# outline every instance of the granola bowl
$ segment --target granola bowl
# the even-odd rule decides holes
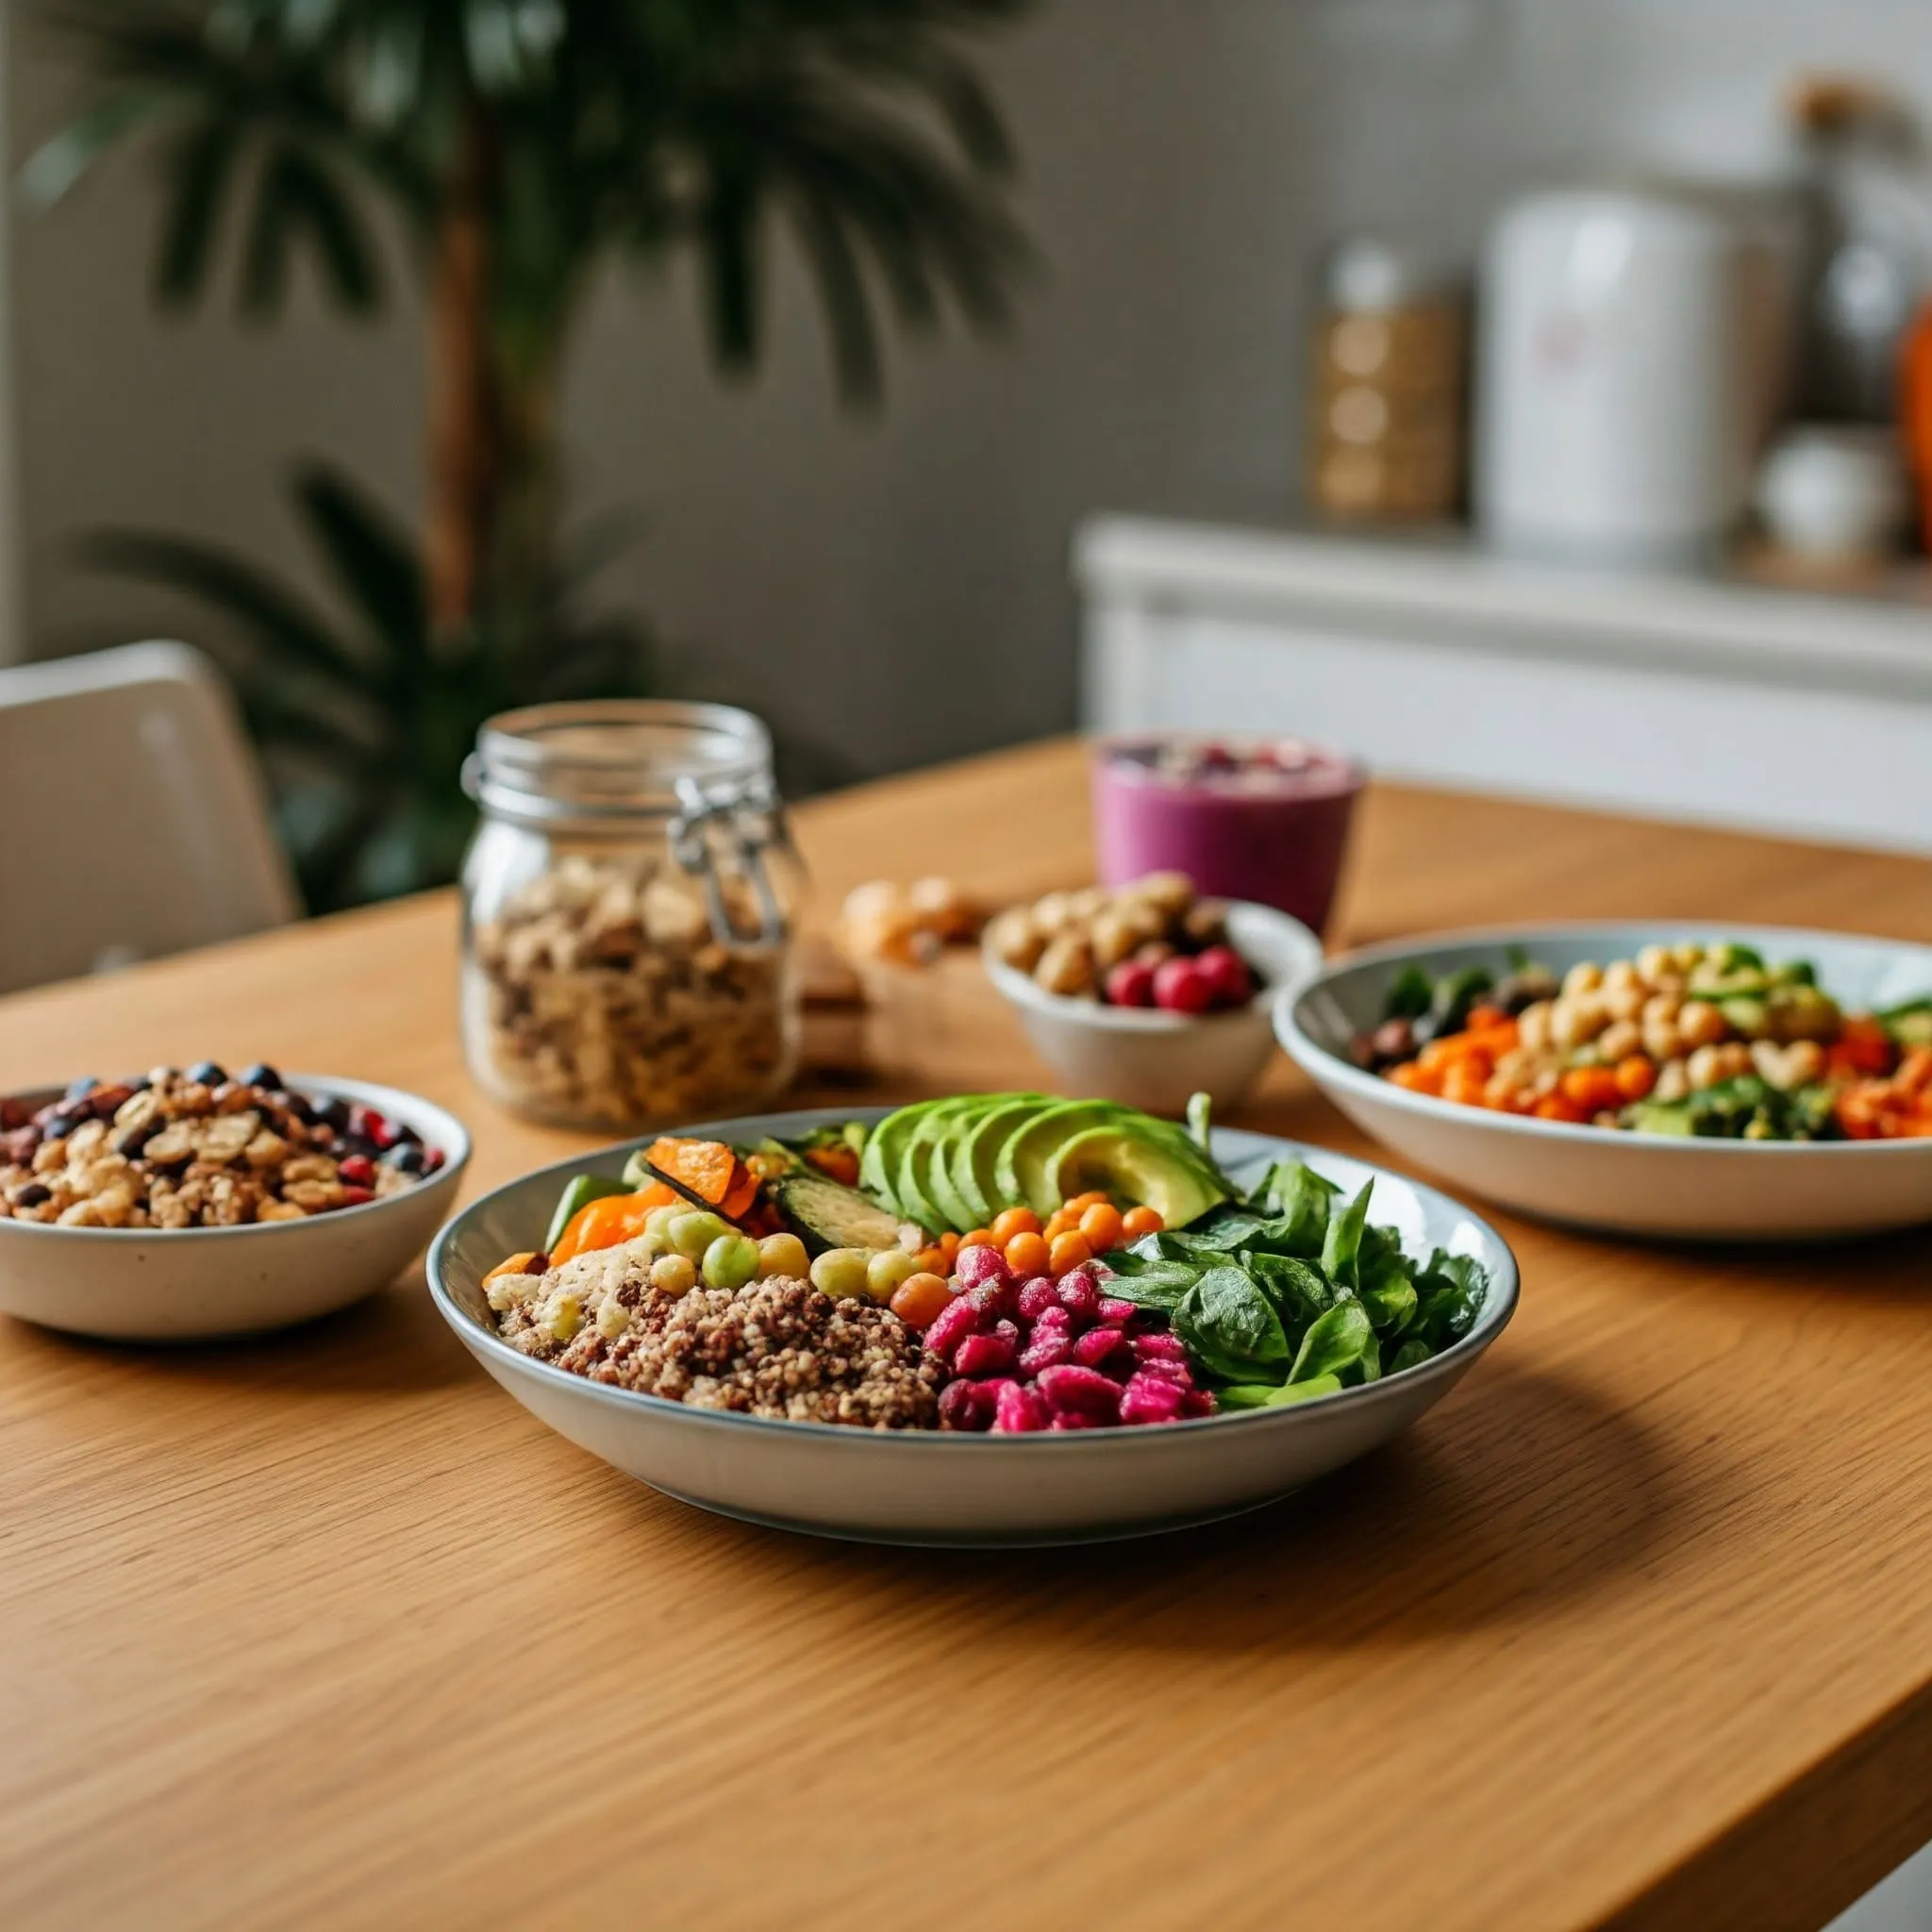
[[[505,1255],[540,1241],[562,1183],[575,1174],[617,1175],[630,1149],[620,1146],[530,1174],[472,1203],[436,1237],[427,1272],[438,1310],[488,1374],[540,1421],[582,1449],[672,1497],[718,1513],[790,1530],[878,1543],[1002,1546],[1080,1542],[1145,1535],[1230,1516],[1269,1503],[1382,1445],[1413,1424],[1449,1392],[1507,1324],[1518,1300],[1518,1269],[1502,1237],[1463,1206],[1406,1177],[1327,1151],[1243,1131],[1216,1130],[1213,1151],[1231,1176],[1258,1173],[1291,1156],[1351,1191],[1374,1178],[1377,1207],[1408,1246],[1437,1246],[1480,1262],[1491,1286],[1469,1333],[1418,1368],[1297,1405],[1143,1427],[1005,1436],[848,1426],[703,1408],[590,1379],[520,1351],[497,1334],[484,1280]],[[800,1133],[835,1119],[879,1120],[886,1108],[752,1116],[684,1131],[739,1142]]]
[[[395,1193],[301,1218],[213,1227],[138,1228],[63,1225],[0,1217],[0,1312],[69,1333],[124,1341],[185,1342],[248,1335],[286,1327],[336,1311],[389,1285],[421,1252],[450,1208],[471,1152],[469,1135],[456,1116],[425,1100],[384,1085],[292,1074],[282,1083],[291,1093],[336,1098],[380,1113],[443,1156],[440,1166]],[[61,1096],[57,1088],[9,1096],[34,1109]]]

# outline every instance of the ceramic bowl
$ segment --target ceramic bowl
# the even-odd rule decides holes
[[[666,1493],[710,1510],[785,1528],[870,1541],[941,1544],[1012,1544],[1105,1540],[1178,1527],[1257,1507],[1372,1450],[1414,1424],[1459,1380],[1506,1326],[1518,1301],[1517,1265],[1500,1235],[1467,1209],[1427,1187],[1334,1154],[1250,1133],[1224,1130],[1215,1134],[1215,1155],[1239,1178],[1257,1176],[1272,1160],[1295,1155],[1352,1191],[1374,1176],[1373,1219],[1398,1228],[1409,1249],[1441,1247],[1479,1258],[1491,1274],[1490,1295],[1471,1335],[1430,1361],[1380,1381],[1283,1409],[1246,1412],[1162,1426],[1015,1437],[873,1431],[707,1411],[591,1381],[518,1352],[495,1336],[481,1280],[507,1255],[537,1244],[566,1179],[577,1173],[619,1174],[630,1148],[623,1145],[539,1171],[474,1202],[437,1237],[427,1268],[431,1291],[443,1317],[488,1373],[536,1417],[583,1449]],[[750,1117],[675,1130],[741,1143],[857,1117],[876,1121],[887,1108]]]
[[[1512,946],[1560,974],[1574,963],[1631,958],[1646,944],[1739,941],[1775,959],[1812,960],[1822,988],[1850,1010],[1882,1008],[1932,991],[1932,948],[1801,929],[1681,924],[1524,926],[1392,944],[1350,955],[1276,1003],[1276,1028],[1291,1056],[1352,1120],[1390,1146],[1452,1182],[1529,1215],[1612,1233],[1707,1240],[1770,1241],[1875,1232],[1932,1220],[1932,1141],[1789,1143],[1665,1138],[1507,1115],[1413,1093],[1353,1066],[1344,1056],[1351,1036],[1381,1019],[1383,995],[1396,974],[1413,963],[1433,976],[1478,963],[1501,973]]]
[[[990,943],[982,950],[986,970],[995,987],[1015,1009],[1037,1054],[1057,1073],[1066,1092],[1110,1099],[1163,1115],[1179,1115],[1194,1091],[1208,1091],[1222,1108],[1235,1108],[1251,1090],[1275,1050],[1271,1007],[1279,993],[1303,984],[1321,968],[1323,954],[1320,939],[1302,922],[1266,906],[1235,901],[1227,908],[1228,939],[1266,984],[1248,1006],[1222,1012],[1189,1016],[1152,1008],[1116,1007],[1050,992],[997,957]]]
[[[291,1091],[342,1097],[415,1129],[427,1146],[444,1153],[444,1167],[396,1195],[299,1221],[175,1230],[92,1229],[0,1220],[0,1311],[56,1329],[117,1341],[175,1342],[230,1337],[284,1327],[335,1311],[390,1284],[421,1251],[449,1211],[471,1150],[468,1133],[453,1114],[409,1093],[366,1082],[294,1074],[285,1078]],[[58,1089],[23,1097],[38,1105],[58,1096]]]

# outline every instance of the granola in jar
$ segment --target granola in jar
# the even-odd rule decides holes
[[[772,782],[770,737],[749,714],[713,706],[617,702],[541,707],[491,721],[465,778],[484,815],[465,865],[464,1039],[473,1074],[496,1098],[529,1116],[557,1124],[619,1131],[751,1108],[772,1098],[790,1079],[796,1055],[797,1009],[787,838]]]

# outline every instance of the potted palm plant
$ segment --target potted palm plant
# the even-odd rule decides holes
[[[164,303],[192,302],[232,253],[242,311],[273,319],[304,256],[345,312],[373,314],[387,295],[376,224],[394,223],[421,284],[429,330],[423,527],[414,536],[346,477],[312,463],[296,475],[297,507],[344,596],[324,614],[236,556],[172,536],[106,532],[92,546],[99,561],[183,587],[220,607],[247,641],[232,669],[271,771],[305,888],[317,909],[449,877],[468,826],[456,772],[482,717],[527,698],[639,689],[647,670],[641,626],[581,608],[587,544],[568,541],[558,487],[557,388],[594,270],[610,256],[694,258],[715,360],[728,372],[755,367],[765,325],[768,257],[776,232],[788,233],[812,273],[841,391],[859,402],[878,393],[885,321],[919,331],[952,314],[977,327],[1003,321],[1026,256],[1008,202],[1011,153],[1000,116],[968,52],[972,37],[1019,15],[1028,0],[57,0],[55,22],[78,39],[98,84],[79,114],[27,162],[27,192],[50,207],[112,151],[142,142],[157,151],[164,180],[154,287]]]

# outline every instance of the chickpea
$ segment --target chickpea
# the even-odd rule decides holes
[[[1636,1021],[1647,1003],[1649,996],[1644,987],[1632,983],[1612,987],[1607,987],[1602,995],[1602,1002],[1613,1024]]]
[[[1554,1003],[1551,1023],[1551,1042],[1558,1048],[1571,1049],[1595,1039],[1609,1023],[1609,1016],[1597,997],[1590,991],[1573,995],[1567,992]]]
[[[1091,995],[1095,986],[1094,958],[1091,946],[1084,937],[1064,931],[1048,944],[1036,964],[1033,975],[1036,982],[1047,991],[1065,996]]]
[[[1642,1033],[1643,1048],[1649,1057],[1659,1064],[1678,1059],[1687,1049],[1677,1027],[1673,1021],[1644,1024]]]
[[[1099,887],[1088,887],[1067,894],[1067,908],[1072,921],[1075,923],[1091,921],[1110,907],[1110,896],[1106,889]]]
[[[1723,1040],[1727,1029],[1724,1017],[1716,1007],[1707,1002],[1694,999],[1685,1003],[1677,1017],[1678,1031],[1688,1046],[1698,1048],[1712,1045]]]
[[[1671,992],[1657,992],[1646,1001],[1641,1010],[1641,1022],[1646,1026],[1676,1025],[1684,1004],[1680,995]]]
[[[1539,1073],[1532,1083],[1532,1091],[1537,1098],[1544,1098],[1557,1091],[1560,1078],[1560,1070],[1551,1066]]]
[[[1641,948],[1636,959],[1636,972],[1641,981],[1655,989],[1661,977],[1675,975],[1674,962],[1670,949],[1657,943]]]
[[[1614,1021],[1597,1039],[1597,1051],[1604,1064],[1612,1065],[1637,1052],[1641,1044],[1641,1032],[1634,1019],[1624,1018]]]
[[[1533,1054],[1540,1054],[1547,1050],[1551,1043],[1552,1001],[1539,1001],[1524,1008],[1518,1021],[1520,1044],[1524,1050]]]
[[[1723,1071],[1719,1048],[1713,1044],[1704,1044],[1697,1047],[1689,1057],[1687,1070],[1690,1085],[1693,1090],[1701,1091],[1716,1085],[1724,1077]]]
[[[1604,976],[1602,968],[1593,962],[1584,961],[1572,967],[1565,974],[1562,981],[1562,992],[1565,997],[1574,999],[1577,995],[1596,991],[1603,983]]]
[[[1751,1052],[1749,1046],[1740,1041],[1720,1044],[1717,1049],[1722,1079],[1738,1078],[1750,1073],[1752,1069]]]
[[[1825,1049],[1816,1040],[1804,1039],[1789,1043],[1785,1051],[1785,1061],[1790,1086],[1793,1089],[1813,1083],[1823,1078],[1826,1065]]]
[[[1634,961],[1617,959],[1604,969],[1601,985],[1607,994],[1641,989],[1642,983]]]
[[[1680,1058],[1673,1058],[1660,1063],[1652,1097],[1661,1102],[1675,1102],[1687,1097],[1691,1088],[1686,1061]]]
[[[1486,1084],[1483,1092],[1483,1105],[1493,1109],[1507,1109],[1511,1104],[1518,1090],[1519,1082],[1499,1069]]]
[[[1690,975],[1706,958],[1706,949],[1700,944],[1692,942],[1676,945],[1671,949],[1671,957],[1677,973]]]

